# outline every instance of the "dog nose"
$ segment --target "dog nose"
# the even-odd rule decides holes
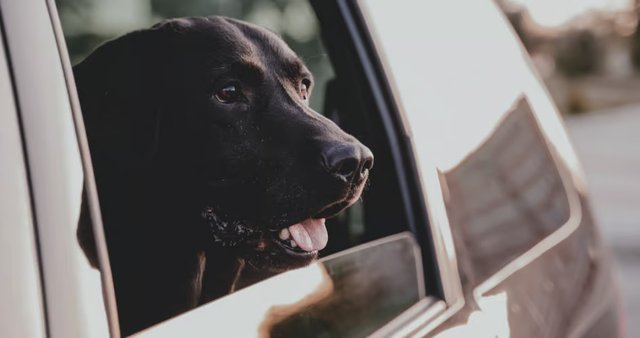
[[[360,144],[342,144],[336,145],[329,148],[322,153],[322,166],[331,174],[346,182],[351,182],[356,184],[360,183],[366,178],[368,171],[372,168],[374,159],[372,152],[366,147]]]

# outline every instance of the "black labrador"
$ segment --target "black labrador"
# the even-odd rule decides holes
[[[273,32],[241,21],[212,16],[168,20],[105,43],[74,68],[74,72],[88,135],[111,262],[122,332],[130,334],[229,293],[237,288],[285,270],[304,266],[313,261],[328,240],[325,219],[336,215],[359,199],[373,163],[373,156],[369,149],[308,106],[314,79],[299,57]],[[89,227],[81,222],[78,231],[80,242],[93,265],[97,265]]]

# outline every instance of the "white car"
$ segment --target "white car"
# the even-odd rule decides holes
[[[507,337],[618,337],[622,335],[619,297],[609,258],[592,217],[580,165],[557,111],[530,64],[529,58],[499,8],[490,0],[385,0],[311,0],[310,6],[302,0],[273,2],[282,7],[290,3],[313,9],[334,74],[324,85],[324,113],[374,151],[377,161],[363,202],[328,223],[331,239],[322,260],[304,268],[283,273],[139,332],[140,337],[358,337],[366,336]],[[73,75],[64,32],[53,0],[0,0],[0,281],[0,337],[119,337],[120,333],[108,253],[112,248],[105,241],[91,162]],[[92,270],[75,237],[84,188],[102,271]],[[237,7],[234,2],[212,0],[213,8]],[[117,21],[119,14],[111,10],[105,16]],[[189,1],[174,2],[173,7],[187,6]],[[202,12],[198,15],[221,14],[225,12]],[[98,10],[110,8],[105,1]]]

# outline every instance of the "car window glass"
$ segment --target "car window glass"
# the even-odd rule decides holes
[[[147,28],[164,19],[195,16],[219,15],[247,21],[267,28],[280,35],[302,59],[313,75],[313,87],[309,107],[330,119],[369,148],[375,156],[375,164],[363,189],[363,197],[346,210],[326,221],[330,241],[318,255],[324,260],[322,265],[336,286],[342,283],[350,288],[360,283],[361,291],[376,294],[363,303],[358,294],[338,290],[319,303],[290,312],[291,317],[277,328],[279,336],[300,336],[291,332],[315,332],[316,325],[322,325],[328,333],[342,334],[372,332],[426,296],[422,267],[422,254],[407,230],[406,212],[398,186],[398,176],[381,118],[377,114],[366,83],[358,82],[354,73],[357,62],[346,68],[342,59],[340,72],[336,70],[324,49],[315,15],[308,2],[301,0],[256,1],[192,0],[179,2],[155,0],[148,3],[56,0],[71,61],[77,65],[102,44],[129,32]],[[147,313],[133,306],[125,306],[127,298],[140,296],[135,290],[148,289],[147,304],[155,304],[154,308],[162,308],[165,301],[175,304],[183,300],[170,301],[166,292],[141,285],[134,286],[118,280],[118,262],[141,261],[143,267],[160,271],[155,278],[166,280],[167,271],[205,268],[218,274],[197,277],[205,280],[227,275],[230,279],[221,282],[233,285],[231,290],[212,290],[203,282],[201,293],[213,296],[180,304],[162,317],[166,319],[198,306],[203,312],[210,308],[223,308],[235,298],[242,300],[241,292],[265,277],[253,263],[240,266],[233,262],[223,266],[208,266],[206,255],[225,256],[228,250],[209,246],[206,252],[185,258],[170,254],[177,248],[190,245],[185,238],[198,237],[204,241],[209,241],[210,233],[194,235],[185,224],[183,232],[165,233],[161,227],[154,227],[147,233],[132,235],[131,227],[110,231],[108,227],[115,222],[109,216],[115,207],[109,196],[128,196],[127,190],[100,179],[100,172],[107,170],[129,170],[116,167],[116,162],[124,159],[133,161],[144,169],[143,160],[169,149],[175,158],[154,165],[190,164],[188,148],[173,149],[171,144],[157,142],[153,151],[139,151],[130,139],[131,134],[145,136],[157,140],[171,133],[171,127],[184,122],[178,119],[152,126],[113,124],[108,120],[113,114],[104,114],[98,122],[85,121],[90,142],[114,128],[121,128],[120,137],[113,142],[123,153],[115,153],[107,160],[93,160],[102,210],[121,318]],[[149,260],[120,253],[121,246],[109,243],[109,237],[124,240],[130,245],[140,243],[141,248],[166,235],[177,241],[165,246],[166,252],[155,254],[149,253]],[[179,208],[191,209],[192,205],[159,202],[158,208],[137,216],[141,223],[147,217],[155,219],[171,219],[171,210]],[[149,184],[148,188],[159,194],[170,189],[177,189],[186,201],[195,194],[179,190],[190,178],[172,186],[169,177],[160,184]],[[195,216],[213,227],[221,224],[214,208],[205,208]],[[325,318],[350,311],[354,311],[353,326],[345,327],[338,317]],[[144,73],[160,82],[170,72],[181,69],[168,67],[159,72]],[[158,323],[150,314],[140,326],[122,332],[131,333]],[[192,83],[177,83],[170,88],[176,93],[192,95],[192,91],[183,90]],[[133,44],[128,54],[118,57],[135,59],[145,51]],[[92,79],[75,73],[78,88],[81,92]],[[166,103],[153,112],[154,116],[179,109]],[[142,207],[144,196],[139,196],[140,204],[132,203],[126,211],[133,215]],[[251,201],[253,193],[235,197],[231,191],[229,200]],[[102,75],[115,78],[119,69],[104,69]],[[145,59],[141,64],[157,62],[161,57],[157,55]],[[172,289],[189,288],[193,286],[177,281]],[[105,90],[95,95],[108,97],[121,95]],[[243,224],[228,222],[223,226],[238,230]],[[159,101],[167,95],[152,92],[149,97]],[[371,241],[386,240],[385,244],[370,249]],[[191,311],[187,320],[201,317],[198,311]],[[188,20],[173,20],[170,25],[186,25]],[[136,83],[132,85],[124,78],[121,82],[137,89],[143,87]],[[131,217],[121,217],[116,222],[132,222]],[[280,186],[273,184],[263,189],[275,191]],[[282,194],[289,198],[305,191]],[[225,87],[225,93],[234,92],[237,88]],[[224,186],[227,182],[218,181],[211,185]],[[142,66],[126,68],[133,73]],[[200,81],[195,72],[189,80]],[[148,132],[157,127],[165,132]],[[389,237],[403,232],[402,238]],[[289,268],[268,273],[275,275]],[[281,238],[294,235],[282,232]],[[212,97],[221,101],[217,91]],[[152,170],[142,171],[147,177]],[[213,241],[226,241],[221,236]],[[245,136],[250,139],[252,135],[250,130]],[[287,144],[294,149],[299,144]],[[134,155],[122,155],[131,150]],[[235,275],[228,271],[243,271]],[[306,156],[303,151],[295,156]],[[126,92],[123,96],[136,96]],[[180,57],[189,56],[184,51]],[[192,102],[198,100],[194,93]],[[132,179],[132,185],[140,181]],[[179,263],[186,258],[187,264]],[[383,259],[385,263],[374,263]]]
[[[139,337],[172,337],[189,330],[191,337],[208,337],[212,331],[223,332],[230,337],[362,337],[370,334],[424,297],[420,256],[416,253],[419,249],[410,233],[401,233],[355,247],[343,252],[323,258],[319,262],[297,270],[290,271],[248,287],[218,301],[203,305],[200,309],[178,317],[141,333]]]
[[[532,76],[520,46],[491,2],[431,1],[393,3],[374,0],[362,1],[368,20],[376,32],[374,39],[383,57],[388,76],[393,78],[395,92],[410,125],[423,177],[430,177],[435,166],[439,180],[426,180],[427,184],[439,185],[455,244],[460,272],[465,286],[477,285],[566,223],[571,215],[565,184],[539,121],[555,113],[547,98],[539,93],[539,86]],[[416,29],[408,23],[422,22],[422,29]],[[431,198],[430,203],[438,203],[439,198]],[[398,6],[412,10],[397,11]],[[398,25],[391,22],[405,22]]]
[[[411,234],[407,232],[364,244],[344,252],[323,258],[321,262],[332,282],[332,292],[323,299],[304,307],[290,316],[286,310],[280,314],[281,321],[275,324],[271,330],[271,337],[304,337],[333,336],[352,337],[369,335],[424,297],[425,293],[419,248]]]

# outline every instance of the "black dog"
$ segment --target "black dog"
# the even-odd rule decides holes
[[[222,16],[166,20],[148,29],[133,32],[102,45],[74,69],[92,155],[113,275],[122,332],[130,334],[230,292],[240,284],[246,284],[285,270],[310,264],[328,239],[324,221],[353,204],[360,196],[373,163],[373,156],[368,149],[329,120],[309,108],[308,102],[313,84],[312,76],[297,55],[273,32]],[[95,257],[88,230],[81,222],[77,233],[88,257]]]

